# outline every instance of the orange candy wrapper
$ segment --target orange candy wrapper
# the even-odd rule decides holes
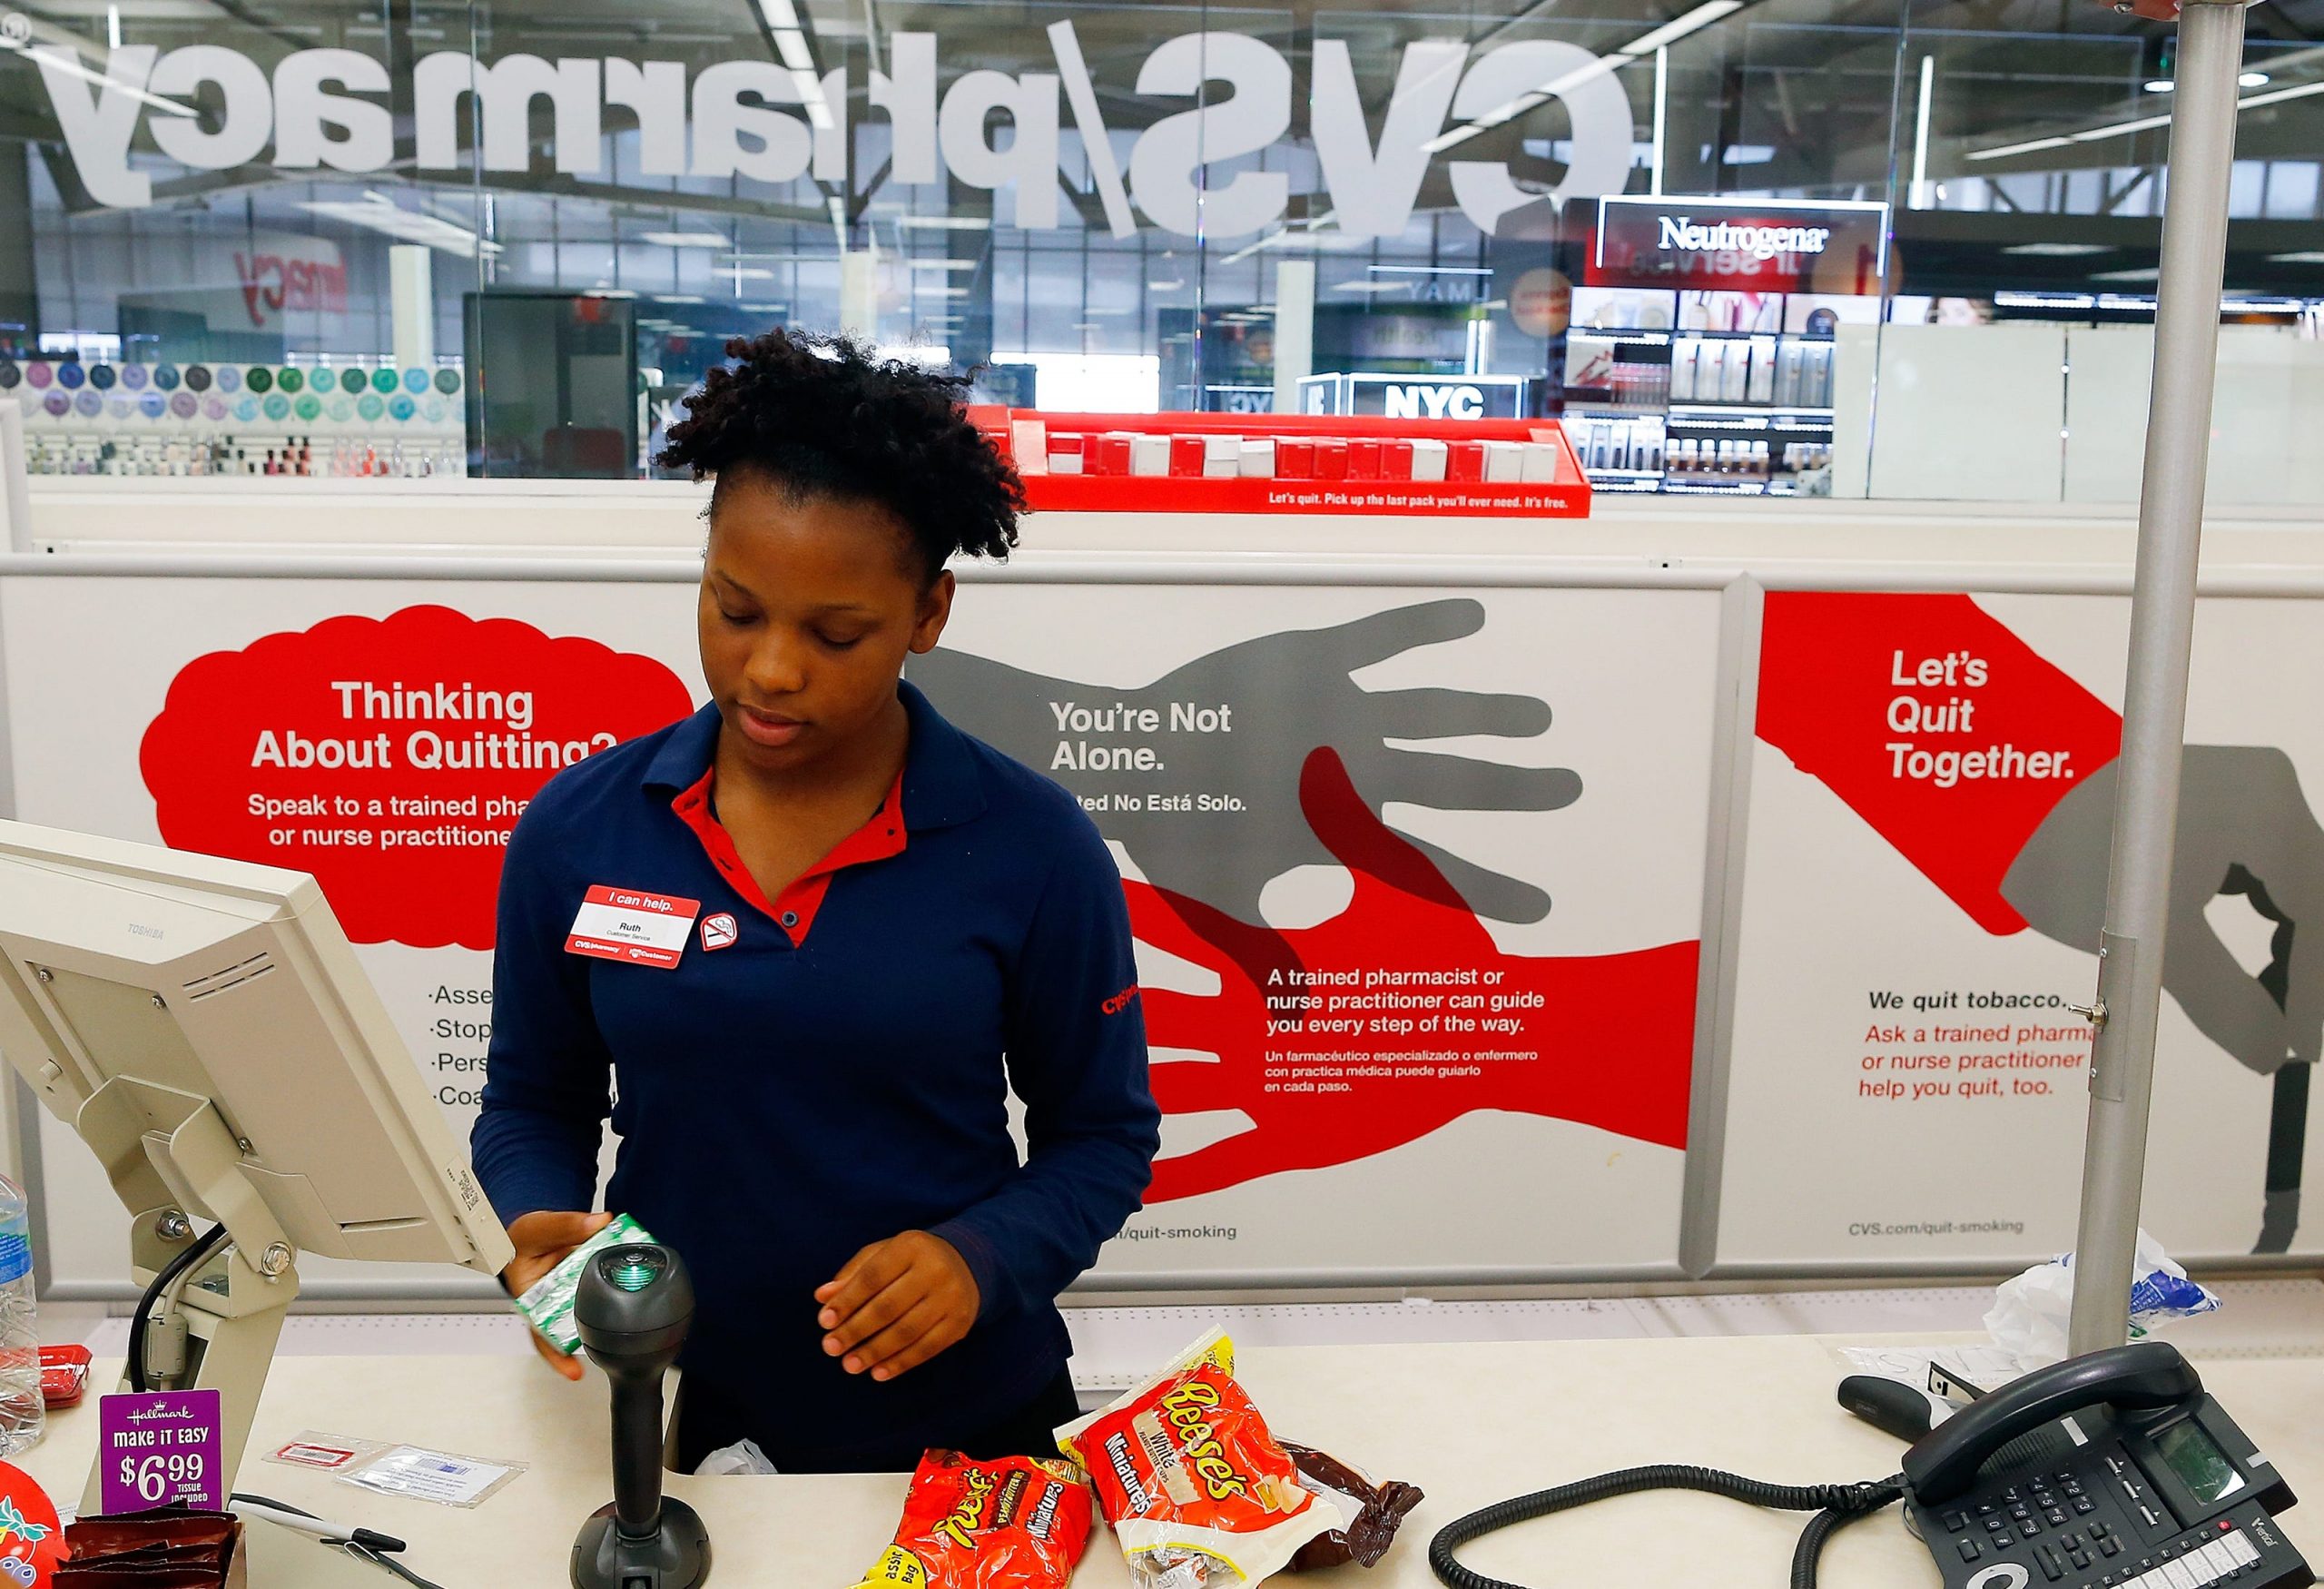
[[[977,1462],[956,1451],[927,1451],[911,1481],[903,1515],[893,1542],[856,1589],[1064,1589],[1086,1545],[1093,1521],[1089,1491],[1079,1472],[1064,1461],[1013,1457]]]
[[[1238,1589],[1284,1569],[1307,1542],[1347,1524],[1339,1509],[1303,1485],[1296,1468],[1233,1376],[1233,1343],[1216,1330],[1199,1340],[1161,1374],[1099,1412],[1059,1430],[1059,1448],[1084,1465],[1140,1589]]]

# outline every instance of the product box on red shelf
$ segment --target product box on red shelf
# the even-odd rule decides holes
[[[969,415],[1017,464],[1032,509],[1167,512],[1400,514],[1585,518],[1592,491],[1561,423],[1548,419],[1427,420],[1367,416],[1248,415],[1200,413],[1093,414],[976,406]]]

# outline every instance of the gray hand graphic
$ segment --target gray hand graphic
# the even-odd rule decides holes
[[[2184,754],[2163,970],[2163,985],[2199,1030],[2255,1072],[2272,1075],[2290,1061],[2315,1061],[2324,1030],[2324,837],[2288,756],[2271,747],[2189,745]],[[2062,799],[2014,861],[2003,883],[2003,894],[2036,931],[2076,948],[2093,949],[2099,941],[2107,883],[2117,767],[2111,764]],[[2221,893],[2242,893],[2277,923],[2273,962],[2257,977],[2245,973],[2205,918],[2204,906]]]
[[[1535,697],[1439,689],[1364,690],[1351,674],[1415,647],[1465,637],[1483,627],[1482,604],[1456,597],[1396,608],[1332,627],[1267,634],[1197,658],[1143,687],[1125,690],[1049,677],[944,647],[913,661],[907,674],[957,725],[1058,780],[1081,798],[1106,836],[1121,842],[1151,883],[1256,924],[1260,890],[1271,877],[1305,864],[1336,864],[1309,827],[1299,803],[1300,771],[1310,751],[1327,745],[1338,752],[1361,795],[1375,813],[1388,801],[1446,809],[1554,811],[1579,798],[1581,780],[1567,768],[1518,768],[1457,755],[1390,748],[1384,742],[1471,735],[1533,736],[1548,729],[1551,708]],[[1551,902],[1541,890],[1414,841],[1477,913],[1504,921],[1533,922],[1547,914]],[[1143,746],[1159,765],[1146,770],[1109,763]]]

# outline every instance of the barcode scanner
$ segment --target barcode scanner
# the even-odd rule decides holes
[[[581,1345],[610,1382],[614,1500],[585,1522],[573,1548],[569,1571],[575,1589],[693,1589],[707,1578],[712,1557],[704,1525],[690,1505],[662,1495],[663,1380],[684,1345],[695,1307],[691,1280],[676,1251],[659,1244],[629,1243],[603,1249],[584,1269],[576,1295],[574,1317]]]

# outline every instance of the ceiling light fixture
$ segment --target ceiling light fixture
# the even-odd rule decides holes
[[[0,48],[25,54],[39,64],[56,67],[98,86],[101,90],[122,92],[154,108],[177,116],[192,118],[199,114],[195,108],[115,80],[86,65],[75,54],[59,47],[30,48],[26,43],[0,34]]]
[[[829,130],[836,125],[823,94],[822,84],[811,64],[806,67],[793,69],[792,74],[795,89],[812,126],[819,130]]]
[[[2250,96],[2239,101],[2239,110],[2248,110],[2324,93],[2324,82],[2315,82]]]
[[[359,201],[313,201],[301,202],[300,207],[311,213],[360,226],[408,242],[419,243],[466,258],[500,253],[500,243],[480,240],[475,232],[433,215],[399,208],[382,194]]]
[[[2048,137],[1966,153],[1967,161],[1980,162],[2065,146],[2076,143],[2088,143],[2169,125],[2171,118],[2166,114],[2107,124],[2067,134]],[[2324,80],[2245,96],[2236,103],[2239,113],[2324,93]]]
[[[1707,0],[1704,4],[1621,47],[1620,54],[1635,57],[1647,55],[1712,24],[1742,8],[1743,0]]]
[[[724,248],[730,246],[730,240],[722,234],[707,232],[687,232],[656,231],[639,234],[636,241],[652,245],[677,248]]]
[[[2049,136],[2016,143],[1967,153],[1965,158],[1971,161],[1986,161],[2068,146],[2073,140],[2063,136]]]
[[[1428,153],[1441,153],[1504,123],[1543,103],[1641,59],[1741,9],[1746,0],[1707,0],[1693,9],[1581,67],[1577,67],[1476,117],[1464,125],[1445,131],[1422,145]]]
[[[2169,126],[2172,118],[2167,114],[2141,118],[2085,130],[2069,134],[2069,141],[2078,143],[2094,142],[2142,131]]]

